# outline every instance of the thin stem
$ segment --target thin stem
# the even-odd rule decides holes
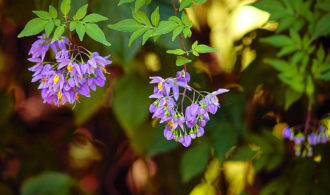
[[[306,120],[304,130],[304,134],[306,134],[309,128],[311,116],[311,112],[312,108],[311,98],[309,96],[308,105],[308,111]]]
[[[184,56],[185,58],[186,56],[186,49],[184,45],[183,38],[180,32],[179,36],[182,48],[185,51]],[[185,98],[186,90],[187,92],[187,87],[185,87],[183,94],[181,105],[181,112],[183,115],[183,103]],[[178,8],[175,5],[175,4],[174,0],[171,0],[172,4],[172,5],[174,9],[175,16],[177,16],[177,12]],[[185,80],[186,86],[187,84],[187,77],[186,79],[187,71],[186,64],[184,64],[185,78],[184,76]]]

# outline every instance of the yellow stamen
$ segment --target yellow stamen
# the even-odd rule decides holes
[[[72,72],[72,66],[68,65],[67,68],[68,71],[71,72]]]
[[[61,99],[62,97],[62,93],[59,91],[57,94],[58,99]]]
[[[78,100],[80,96],[79,97],[79,93],[78,92],[75,96],[75,100]]]
[[[44,78],[42,78],[42,83],[45,84],[46,83],[46,79]]]
[[[103,68],[102,70],[105,75],[107,71],[106,68]]]
[[[54,80],[55,85],[59,80],[59,75],[56,75],[53,80]]]
[[[216,101],[219,102],[219,100],[217,96],[216,97]]]
[[[173,121],[170,121],[169,123],[170,127],[173,127]]]
[[[160,82],[158,85],[158,88],[161,92],[163,89],[162,84]]]

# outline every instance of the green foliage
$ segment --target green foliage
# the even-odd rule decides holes
[[[60,6],[61,11],[64,16],[68,15],[71,8],[71,0],[63,0],[61,4],[61,8]]]
[[[85,4],[85,5],[79,8],[76,13],[73,17],[74,20],[79,20],[83,19],[86,15],[88,6],[88,4]]]
[[[25,182],[24,183],[22,187],[22,195],[48,194],[50,195],[61,194],[65,195],[67,194],[71,194],[70,189],[74,184],[75,183],[73,179],[67,175],[62,173],[54,172],[45,172],[35,177],[29,179]]]
[[[37,18],[30,20],[26,25],[22,32],[18,35],[18,39],[19,38],[27,36],[30,36],[38,34],[43,31],[45,27],[48,22],[47,20],[44,20],[40,18]]]
[[[108,46],[112,45],[107,41],[103,32],[97,24],[89,23],[88,22],[85,26],[85,28],[87,35],[96,41],[97,41],[107,46]]]
[[[177,56],[176,62],[176,66],[182,66],[183,65],[191,62],[191,60],[187,58],[181,56]]]
[[[185,182],[189,181],[191,179],[196,176],[200,174],[205,170],[208,160],[209,153],[210,147],[208,143],[204,141],[200,144],[192,147],[184,154],[181,160],[180,167],[180,169],[182,177],[182,181]]]

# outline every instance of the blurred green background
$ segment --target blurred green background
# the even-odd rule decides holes
[[[167,141],[163,135],[164,126],[151,119],[148,108],[151,101],[148,97],[152,92],[152,86],[148,84],[150,76],[174,77],[175,73],[181,69],[175,66],[175,56],[166,54],[166,50],[180,48],[179,40],[171,41],[171,36],[163,36],[157,42],[149,41],[142,48],[140,44],[141,40],[134,42],[131,47],[127,47],[130,34],[107,29],[106,25],[132,16],[128,3],[118,7],[118,1],[108,0],[72,0],[72,13],[85,3],[89,3],[88,11],[98,13],[108,17],[109,21],[100,23],[112,47],[106,47],[86,37],[83,45],[91,51],[97,51],[103,55],[111,54],[112,63],[108,69],[111,73],[104,88],[99,88],[91,94],[91,98],[81,98],[76,107],[43,104],[37,84],[30,82],[32,74],[26,69],[33,65],[27,61],[29,49],[36,37],[16,38],[28,20],[34,17],[31,10],[47,10],[49,5],[59,6],[59,1],[43,0],[0,0],[0,154],[0,194],[186,194],[316,194],[330,194],[330,143],[315,146],[313,158],[294,157],[293,144],[283,139],[282,130],[287,126],[304,124],[307,111],[307,98],[286,97],[283,92],[289,87],[282,83],[273,67],[264,63],[264,58],[276,58],[276,54],[280,49],[260,41],[260,38],[273,35],[278,27],[290,18],[282,18],[281,22],[267,22],[271,14],[251,6],[252,0],[209,0],[205,4],[186,9],[188,16],[193,22],[192,37],[184,43],[188,46],[196,40],[200,43],[217,48],[217,52],[201,56],[188,66],[191,77],[191,83],[196,89],[210,91],[220,88],[229,88],[232,92],[220,97],[221,108],[206,126],[204,137],[195,140],[188,149],[172,141]],[[328,116],[330,99],[329,82],[320,81],[315,84],[312,119],[316,121]],[[174,14],[170,0],[153,0],[149,6],[141,9],[149,14],[159,5],[162,20]],[[310,44],[322,45],[328,57],[329,37],[324,34]],[[329,8],[328,1],[324,1],[324,11],[319,13],[309,11],[317,17]],[[320,1],[311,1],[310,10]],[[294,19],[286,28],[298,22]],[[330,122],[326,119],[325,124],[330,128]],[[276,9],[271,15],[280,12]],[[301,36],[307,30],[302,29]],[[74,34],[74,39],[78,41],[78,37]]]

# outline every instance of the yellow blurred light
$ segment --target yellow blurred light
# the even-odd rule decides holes
[[[249,47],[245,47],[243,50],[242,54],[241,71],[245,70],[253,61],[256,57],[256,51],[252,49]]]
[[[94,161],[100,160],[101,159],[101,155],[99,152],[91,142],[87,141],[83,144],[71,144],[70,146],[69,153],[71,158],[70,161],[71,166],[80,168],[88,166]]]
[[[277,123],[273,128],[273,135],[280,139],[283,139],[283,132],[284,128],[288,127],[288,124],[286,123]]]
[[[201,183],[194,187],[195,188],[191,191],[190,195],[215,195],[216,193],[215,187],[213,185],[206,183]]]
[[[156,72],[160,70],[160,62],[159,58],[156,53],[154,53],[150,52],[152,53],[147,53],[144,60],[146,66],[148,70],[150,70],[154,72]]]
[[[220,161],[216,159],[215,159],[211,161],[207,168],[207,170],[206,170],[204,175],[206,182],[211,184],[212,183],[216,180],[220,173]]]
[[[232,15],[231,20],[229,27],[230,31],[232,34],[234,40],[239,40],[242,36],[251,31],[261,27],[268,21],[270,14],[264,11],[263,11],[251,6],[240,6],[240,7],[236,9]]]
[[[254,176],[253,167],[251,162],[240,162],[228,161],[224,163],[224,169],[225,177],[229,184],[229,194],[236,195],[240,194],[241,192],[244,188],[246,184],[253,184]]]
[[[321,162],[322,161],[322,157],[319,153],[318,155],[314,156],[314,161],[317,162]]]

